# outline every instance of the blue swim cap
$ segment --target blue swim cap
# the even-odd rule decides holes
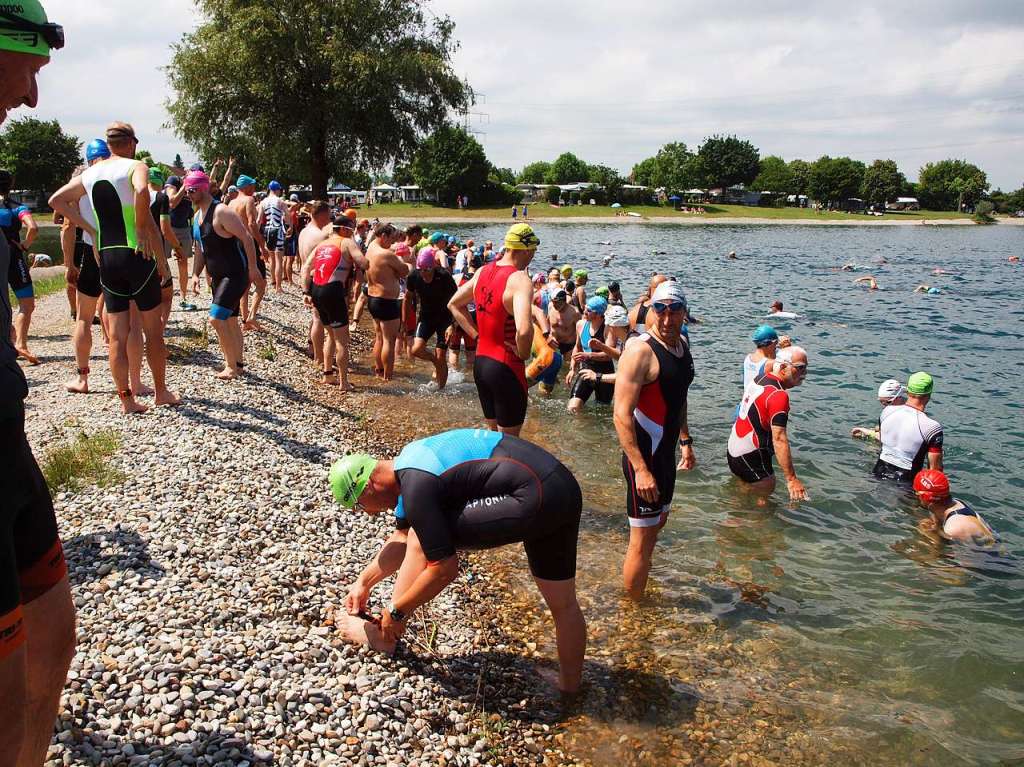
[[[927,290],[928,294],[939,294],[941,293],[941,289],[934,287],[932,287]]]
[[[188,170],[191,171],[205,172],[205,168],[203,164],[198,162],[191,165]]]
[[[240,188],[248,186],[254,186],[256,183],[255,179],[247,175],[243,174],[238,177],[238,178],[235,184],[236,187]]]
[[[435,245],[442,240],[445,239],[445,235],[442,232],[436,231],[431,234],[429,238],[429,242],[431,245]]]
[[[773,342],[777,342],[779,337],[775,329],[769,325],[763,324],[756,328],[752,335],[752,340],[756,346],[763,346]]]
[[[475,246],[474,253],[479,256],[482,257],[485,251],[485,248],[483,244]]]
[[[95,159],[100,158],[105,159],[110,157],[111,153],[107,144],[103,139],[95,139],[87,145],[85,152],[86,161],[91,163]]]
[[[586,310],[602,315],[604,315],[608,307],[608,301],[604,298],[600,296],[593,296],[586,302]]]
[[[281,184],[275,180],[273,180],[268,184],[268,189],[272,191],[281,191],[283,188]]]

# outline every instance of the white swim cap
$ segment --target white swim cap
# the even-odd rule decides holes
[[[616,305],[612,305],[607,310],[605,314],[605,323],[610,327],[628,327],[629,324],[628,313],[624,307]]]
[[[47,266],[52,264],[52,260],[49,255],[40,253],[35,255],[33,262],[33,266]]]
[[[905,395],[905,391],[903,386],[898,380],[892,379],[888,379],[881,384],[878,390],[877,398],[881,400],[891,401]]]
[[[651,302],[667,302],[665,303],[680,302],[686,304],[686,297],[681,285],[676,280],[667,280],[658,284],[651,298]]]

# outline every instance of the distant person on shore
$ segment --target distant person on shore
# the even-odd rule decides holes
[[[315,200],[310,205],[310,219],[306,226],[299,232],[298,243],[298,252],[300,263],[300,282],[303,286],[305,304],[311,311],[310,325],[308,335],[311,356],[318,367],[324,369],[325,347],[325,331],[319,315],[312,303],[311,293],[308,288],[306,276],[311,268],[309,264],[313,254],[318,246],[333,234],[329,204],[323,201]]]
[[[769,312],[765,317],[780,319],[796,319],[800,317],[797,313],[785,311],[783,303],[777,300],[771,304]]]
[[[880,385],[877,395],[879,403],[883,408],[893,405],[903,405],[906,401],[906,393],[904,387],[898,380],[888,379]],[[876,426],[871,428],[865,427],[854,427],[850,435],[855,438],[870,439],[876,441],[880,440],[880,428]]]
[[[686,309],[685,295],[677,282],[665,281],[658,285],[651,297],[651,306],[656,318],[650,330],[625,347],[615,374],[613,420],[622,450],[622,466],[626,484],[626,510],[631,531],[623,568],[624,587],[631,598],[640,599],[645,591],[658,534],[667,520],[673,496],[677,469],[690,470],[696,465],[696,460],[688,425],[687,397],[695,372],[688,344],[680,333]],[[681,450],[681,459],[676,463],[677,443]]]
[[[909,483],[924,468],[943,470],[943,430],[939,423],[924,413],[933,391],[934,383],[932,376],[925,372],[916,372],[909,377],[906,388],[907,396],[905,404],[892,404],[883,409],[879,419],[881,449],[873,471],[877,478]]]
[[[855,279],[853,284],[867,283],[868,289],[872,291],[878,290],[879,286],[874,276],[870,275],[866,275]]]
[[[14,320],[14,344],[19,356],[32,365],[39,365],[39,359],[28,350],[29,329],[35,305],[34,288],[26,256],[38,234],[38,227],[28,206],[13,202],[10,198],[14,177],[8,170],[0,170],[0,236],[5,238],[10,248],[11,260],[7,279],[18,303],[18,312]],[[20,232],[23,225],[26,229],[26,235],[23,242]]]
[[[804,348],[792,346],[778,352],[771,370],[767,370],[745,389],[738,413],[728,440],[727,456],[730,471],[751,490],[766,497],[774,490],[776,482],[773,464],[773,455],[777,457],[780,468],[785,476],[791,501],[808,500],[808,495],[794,468],[787,430],[790,407],[788,390],[803,384],[807,373],[808,358]]]
[[[983,546],[989,546],[996,542],[997,536],[984,519],[965,502],[951,496],[950,484],[946,475],[941,471],[925,468],[914,477],[913,488],[920,504],[930,512],[931,516],[921,521],[919,528],[927,534],[937,534],[943,539]]]
[[[528,223],[511,225],[506,235],[502,258],[479,269],[472,279],[460,287],[449,303],[453,317],[467,334],[478,339],[474,370],[475,382],[485,421],[489,429],[518,435],[525,420],[528,401],[525,362],[531,355],[533,339],[532,285],[526,270],[535,256],[540,241]],[[476,319],[475,324],[467,310],[470,301],[476,304]]]
[[[517,205],[514,204],[512,207],[512,218],[514,222],[517,218],[518,214],[518,209]]]
[[[377,460],[365,454],[348,455],[331,466],[330,483],[335,500],[344,508],[375,515],[394,509],[397,529],[348,590],[344,605],[348,615],[335,618],[346,640],[391,653],[414,611],[436,597],[459,576],[459,551],[522,543],[536,584],[552,614],[560,669],[557,687],[564,693],[575,693],[580,686],[586,643],[586,623],[577,601],[575,583],[578,533],[583,498],[575,476],[550,453],[527,441],[505,434],[479,429],[457,429],[409,443],[394,460]],[[378,583],[397,572],[391,599],[377,619],[369,613],[370,592]]]
[[[779,338],[778,333],[770,325],[759,325],[753,333],[751,339],[755,345],[755,350],[744,358],[742,371],[743,375],[742,384],[744,390],[755,380],[764,374],[767,365],[775,359]]]
[[[11,252],[6,237],[0,235],[0,444],[4,447],[0,466],[0,592],[0,711],[0,757],[5,765],[35,767],[46,762],[63,688],[76,645],[75,609],[51,495],[25,434],[25,406],[28,386],[11,340],[12,320],[7,283]],[[48,21],[38,0],[23,0],[3,6],[4,16],[0,17],[0,125],[6,120],[8,111],[24,105],[35,109],[38,97],[37,74],[49,61],[51,49],[63,47],[63,28]]]

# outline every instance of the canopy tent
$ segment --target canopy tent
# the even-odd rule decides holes
[[[622,207],[620,203],[616,202],[610,205],[611,208],[620,208]]]
[[[339,182],[328,189],[329,192],[335,192],[339,193],[348,192],[352,191],[352,188],[343,183]]]
[[[376,192],[394,192],[398,191],[398,187],[385,183],[376,185],[371,188],[371,191]]]
[[[673,202],[680,201],[682,198],[677,195],[672,194],[674,195],[668,196],[668,200]]]

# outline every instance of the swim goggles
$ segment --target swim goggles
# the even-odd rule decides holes
[[[62,49],[65,43],[64,29],[61,25],[50,22],[39,24],[15,15],[0,8],[0,29],[31,33],[42,37],[48,46],[52,49]],[[38,43],[35,39],[28,43],[32,48]]]
[[[686,307],[686,303],[679,301],[674,301],[670,303],[657,302],[651,303],[651,307],[655,313],[660,315],[667,311],[674,313],[682,312]]]

